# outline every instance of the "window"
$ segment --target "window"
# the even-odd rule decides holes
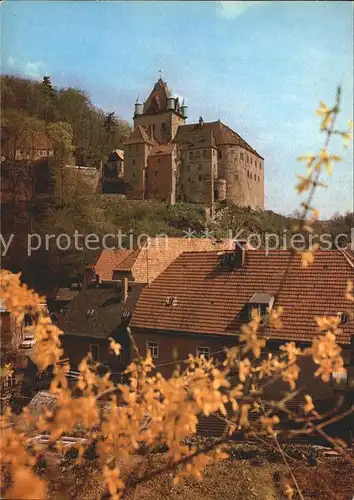
[[[135,151],[137,155],[139,151],[139,146],[138,143],[135,147]]]
[[[195,159],[199,159],[200,157],[200,151],[198,150],[196,150],[195,155]]]
[[[134,158],[132,161],[133,166],[134,166],[136,162]]]
[[[130,145],[128,149],[129,151],[130,153],[131,151],[131,147]]]
[[[347,371],[343,372],[333,372],[332,375],[332,385],[334,389],[341,390],[347,390],[348,386],[348,378]]]
[[[95,311],[95,309],[93,308],[89,308],[87,309],[86,310],[86,316],[89,317],[93,316],[93,315]]]
[[[257,305],[255,304],[251,304],[251,305],[249,308],[249,319],[251,322],[252,318],[252,311],[255,310],[257,311],[260,317],[261,317],[263,321],[268,313],[268,309],[271,307],[267,304],[261,304]]]
[[[191,179],[192,178],[188,177],[188,181],[190,184]]]
[[[260,182],[260,177],[258,175],[258,182]]]
[[[204,149],[203,152],[203,158],[206,158],[207,156],[207,150]]]
[[[194,153],[191,151],[189,154],[189,159],[192,160],[194,159]]]
[[[250,160],[251,166],[253,163],[253,158],[251,156]]]
[[[132,175],[133,179],[135,179],[136,175],[134,171]]]
[[[214,148],[213,150],[213,156],[217,155],[216,154],[216,150]]]
[[[249,162],[249,157],[247,153],[246,155],[246,160],[248,164]]]
[[[200,174],[198,177],[199,182],[200,181],[202,181],[202,177]]]
[[[202,169],[202,164],[199,164],[198,166],[198,170],[201,171]]]
[[[256,180],[256,174],[254,174],[254,180]]]
[[[147,355],[150,350],[151,357],[154,359],[160,358],[159,357],[159,346],[158,342],[154,341],[147,341],[146,343],[146,347]]]
[[[177,297],[170,297],[170,296],[166,298],[165,303],[166,306],[176,306],[178,304],[178,300]]]
[[[99,345],[95,344],[90,344],[90,352],[93,360],[95,361],[99,361]]]
[[[155,176],[158,176],[158,170],[155,170]]]
[[[244,152],[240,152],[240,160],[243,161],[244,161]]]
[[[341,325],[346,324],[349,322],[350,318],[350,316],[348,312],[338,312],[337,315],[340,320],[340,323]]]
[[[163,133],[166,129],[166,123],[164,122],[162,123],[161,124],[161,130]]]
[[[218,158],[221,159],[222,159],[222,151],[219,150],[218,153]]]
[[[207,361],[210,357],[210,348],[208,347],[196,347],[196,356],[203,356]]]
[[[28,313],[26,313],[24,317],[24,327],[33,325],[34,320],[33,319],[32,315]]]

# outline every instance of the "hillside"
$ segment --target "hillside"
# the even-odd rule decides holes
[[[25,278],[31,285],[41,289],[76,277],[80,278],[86,265],[94,262],[99,250],[75,249],[74,235],[76,230],[80,235],[96,234],[99,241],[97,248],[101,248],[102,237],[107,234],[127,234],[122,239],[122,246],[129,248],[132,242],[135,246],[139,234],[153,236],[160,234],[171,236],[185,236],[188,230],[194,231],[192,237],[205,237],[204,230],[209,230],[212,237],[218,238],[238,235],[239,238],[251,237],[250,242],[256,246],[260,243],[264,248],[266,234],[275,234],[282,238],[285,234],[290,235],[290,231],[296,222],[296,218],[284,216],[271,211],[257,212],[247,208],[242,208],[231,205],[220,205],[216,207],[216,216],[212,222],[206,215],[206,206],[197,204],[183,204],[169,205],[152,200],[142,201],[126,200],[116,195],[86,195],[67,200],[64,204],[51,200],[39,200],[29,205],[25,211],[20,207],[6,208],[2,213],[3,235],[8,235],[15,231],[15,237],[7,255],[3,258],[2,265],[16,271],[23,271]],[[351,229],[354,225],[354,213],[339,215],[330,220],[317,222],[314,227],[315,234],[327,233],[333,237],[340,234],[350,235]],[[69,248],[61,251],[57,249],[54,237],[50,241],[45,249],[45,234],[52,234],[56,237],[64,233],[68,235],[71,243]],[[38,233],[42,237],[41,248],[34,251],[30,257],[26,255],[27,234]],[[118,241],[110,237],[106,243],[112,247]],[[79,247],[83,241],[82,235],[79,240]],[[270,239],[270,244],[274,245],[274,240]]]
[[[101,109],[93,105],[87,93],[81,89],[73,88],[57,88],[53,86],[49,77],[43,77],[43,83],[15,76],[5,75],[1,77],[1,96],[2,130],[1,140],[2,150],[6,150],[6,143],[11,140],[16,140],[22,134],[46,133],[55,142],[63,139],[63,131],[68,133],[68,139],[73,150],[76,164],[88,166],[95,166],[113,150],[120,146],[131,131],[130,124],[114,113],[106,113]]]

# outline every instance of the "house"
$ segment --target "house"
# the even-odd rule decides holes
[[[91,353],[93,360],[99,362],[103,370],[109,369],[114,374],[121,374],[125,368],[130,355],[130,347],[127,326],[129,322],[143,285],[138,283],[128,282],[127,277],[121,280],[99,283],[93,282],[72,300],[65,311],[59,317],[58,324],[64,333],[61,337],[62,346],[64,350],[64,356],[69,359],[72,371],[77,369],[81,361],[87,354]],[[122,348],[119,358],[113,354],[109,346],[110,342],[109,338],[113,338],[121,344]]]
[[[84,286],[88,283],[96,280],[103,281],[118,279],[124,276],[130,280],[139,283],[150,283],[176,259],[182,252],[211,251],[215,251],[229,250],[233,249],[236,243],[233,239],[214,240],[207,238],[191,238],[156,237],[148,239],[137,249],[121,249],[113,250],[103,249],[96,263],[85,268]]]
[[[233,252],[195,252],[183,253],[162,272],[141,294],[130,324],[137,347],[144,356],[150,350],[157,368],[166,376],[171,375],[177,363],[188,358],[189,354],[222,359],[224,349],[237,345],[241,326],[250,320],[252,310],[256,308],[263,314],[268,307],[284,306],[282,330],[277,330],[266,327],[262,334],[267,340],[266,353],[279,354],[279,345],[292,341],[302,346],[308,346],[319,333],[314,316],[339,316],[341,320],[341,332],[337,338],[343,349],[343,356],[348,376],[339,384],[326,384],[313,377],[314,364],[308,358],[301,360],[301,376],[298,384],[305,392],[313,395],[315,401],[328,401],[337,395],[340,389],[354,391],[354,322],[345,314],[351,304],[345,299],[347,281],[354,278],[354,258],[349,253],[337,250],[316,252],[314,263],[306,269],[302,269],[299,255],[295,256],[289,251],[271,250],[267,256],[264,250],[247,251],[244,247],[237,247]],[[281,397],[288,389],[288,385],[280,382],[271,386],[264,396],[268,398]]]
[[[47,157],[50,157],[54,155],[53,143],[45,133],[27,130],[23,130],[17,137],[13,136],[7,137],[5,132],[2,142],[2,155],[9,160],[36,160]]]
[[[264,158],[235,131],[220,121],[205,122],[201,116],[197,123],[186,124],[188,113],[188,106],[173,95],[166,82],[159,78],[144,103],[137,100],[134,109],[134,131],[124,144],[124,182],[129,188],[126,192],[127,197],[134,199],[155,199],[173,204],[177,201],[210,204],[226,200],[240,206],[249,206],[254,209],[264,209]]]
[[[108,194],[123,194],[125,190],[124,177],[124,151],[120,149],[116,149],[110,153],[107,163],[103,166],[102,170],[101,181],[101,189],[103,193]]]
[[[124,151],[120,149],[115,149],[117,150],[112,151],[108,159],[107,164],[107,168],[106,177],[117,178],[124,178]]]
[[[82,283],[74,282],[67,286],[61,286],[57,288],[50,298],[46,294],[47,298],[48,306],[51,318],[53,321],[57,321],[57,318],[61,311],[66,308],[73,299],[79,294],[82,289]]]
[[[24,327],[23,322],[20,322],[15,319],[14,315],[9,312],[4,304],[0,298],[0,322],[1,344],[1,349],[8,348],[17,348],[21,342],[23,338]]]

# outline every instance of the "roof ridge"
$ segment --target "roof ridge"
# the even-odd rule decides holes
[[[343,256],[352,269],[354,269],[354,256],[349,256],[345,250],[340,248],[339,250],[340,252]]]

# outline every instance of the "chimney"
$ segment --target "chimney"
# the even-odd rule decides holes
[[[246,253],[246,248],[247,240],[235,240],[234,257],[234,263],[236,267],[243,267],[245,263]]]
[[[96,287],[99,287],[100,283],[100,278],[99,274],[96,274],[95,277]]]
[[[124,277],[123,277],[121,281],[121,302],[125,303],[127,299],[128,295],[128,278]]]

